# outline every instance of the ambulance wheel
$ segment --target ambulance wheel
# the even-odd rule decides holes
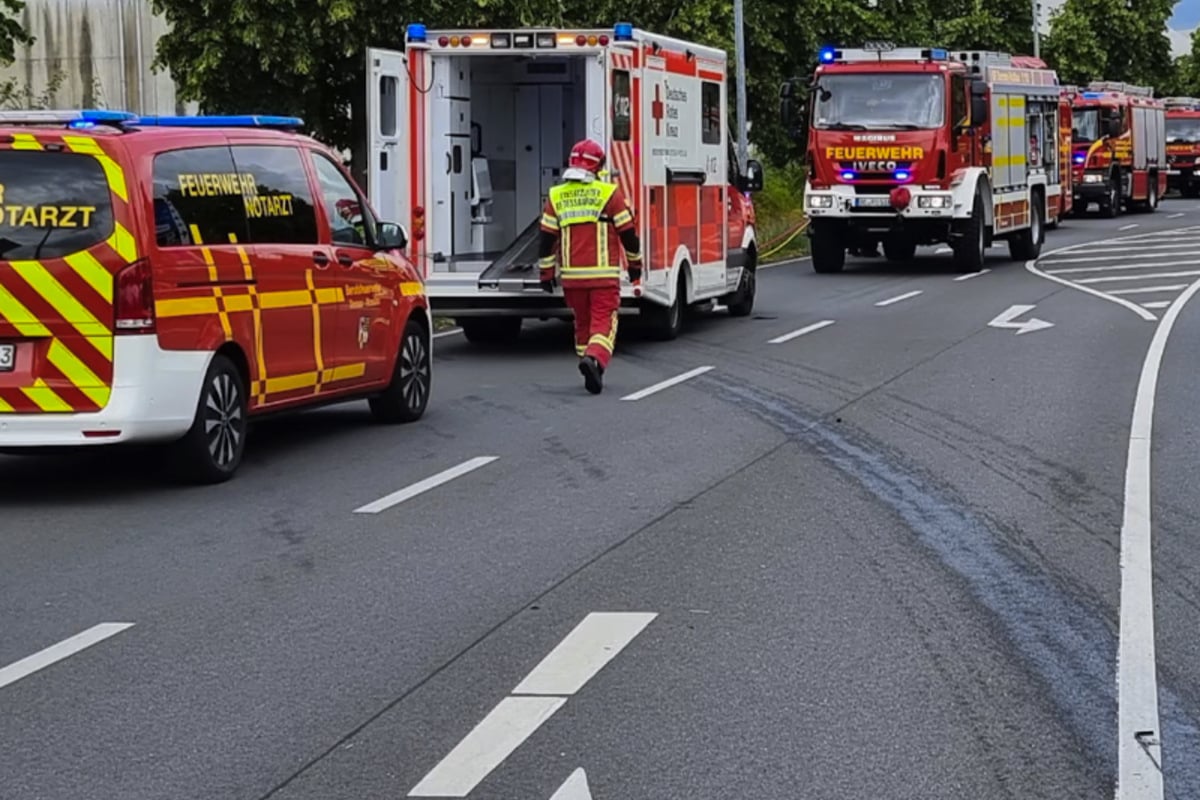
[[[961,237],[952,244],[954,264],[960,272],[971,273],[982,270],[986,254],[986,227],[983,202],[980,195],[976,194],[973,205],[972,214],[960,231]]]
[[[172,467],[177,477],[189,483],[200,484],[214,484],[226,481],[232,477],[242,461],[248,425],[248,413],[245,377],[230,358],[219,353],[214,356],[204,380],[193,423],[187,434],[174,445],[171,455]]]
[[[725,301],[730,317],[742,317],[749,316],[753,310],[756,293],[756,269],[754,252],[750,251],[747,262],[743,269],[737,290]]]
[[[369,399],[369,407],[375,419],[383,423],[408,423],[418,420],[424,413],[429,400],[431,387],[431,338],[425,328],[418,322],[410,319],[405,327],[397,355],[390,384],[382,393]]]
[[[686,289],[685,270],[688,266],[684,264],[680,266],[678,282],[674,301],[670,306],[650,305],[645,306],[643,312],[646,318],[650,335],[655,339],[661,341],[669,341],[677,338],[683,327],[686,298]]]
[[[457,324],[462,328],[465,338],[473,344],[510,344],[518,339],[522,325],[522,318],[515,316],[500,316],[496,317],[468,317],[456,320]]]

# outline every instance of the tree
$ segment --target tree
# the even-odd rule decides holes
[[[30,44],[34,41],[27,33],[16,17],[25,9],[25,0],[0,0],[0,64],[7,65],[12,64],[15,59],[17,46]]]
[[[1165,86],[1173,80],[1175,67],[1172,61],[1170,41],[1166,33],[1166,24],[1173,11],[1173,0],[1068,0],[1051,19],[1051,30],[1046,42],[1047,60],[1066,82],[1083,83],[1098,79],[1122,81],[1156,87]]]

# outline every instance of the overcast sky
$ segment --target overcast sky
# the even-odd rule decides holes
[[[1181,0],[1176,4],[1174,16],[1168,22],[1169,34],[1173,47],[1173,56],[1182,55],[1190,50],[1190,41],[1191,33],[1200,23],[1200,0]],[[1048,20],[1050,14],[1063,4],[1064,0],[1042,0],[1044,19]],[[1048,24],[1043,23],[1043,33],[1048,32]]]

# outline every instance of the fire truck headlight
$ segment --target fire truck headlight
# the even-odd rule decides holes
[[[833,208],[833,197],[829,195],[816,195],[807,197],[808,208]]]
[[[1100,174],[1091,173],[1083,175],[1083,183],[1101,183],[1104,179],[1104,175]]]
[[[951,197],[946,195],[934,195],[932,196],[922,196],[918,197],[918,208],[933,209],[943,209],[951,207]]]

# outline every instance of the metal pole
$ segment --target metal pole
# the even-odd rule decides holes
[[[740,173],[745,174],[748,156],[747,108],[743,0],[734,0],[734,12],[737,71],[736,96],[738,128],[738,156]]]
[[[1035,58],[1040,58],[1040,30],[1039,10],[1040,4],[1039,0],[1032,0],[1032,8],[1033,20],[1032,24],[1033,46],[1033,54]]]

